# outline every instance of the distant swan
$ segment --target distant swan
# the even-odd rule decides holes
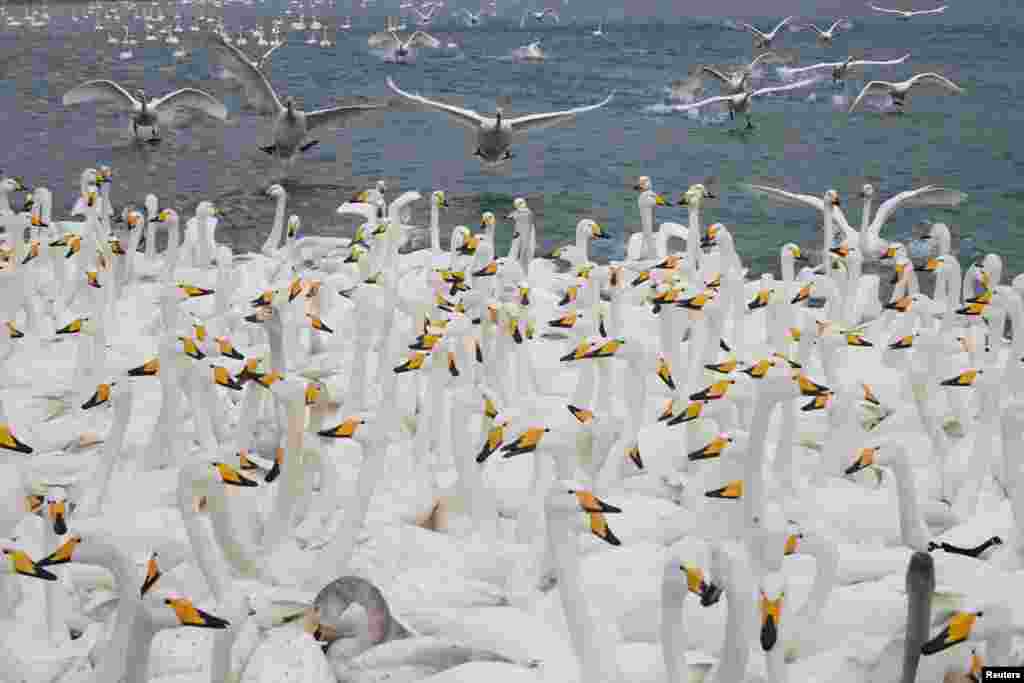
[[[886,92],[891,98],[893,105],[897,107],[898,112],[902,110],[907,95],[912,87],[918,84],[928,82],[937,84],[949,92],[955,94],[962,94],[964,90],[948,79],[938,74],[931,72],[918,74],[907,80],[900,82],[872,81],[866,84],[851,106],[848,112],[852,113],[860,102],[868,93]]]
[[[868,2],[869,7],[874,10],[880,12],[899,15],[903,19],[909,19],[914,16],[920,15],[941,14],[947,9],[947,4],[934,9],[928,10],[905,10],[891,9],[879,7]]]
[[[832,62],[820,63],[805,67],[786,69],[786,74],[791,75],[801,74],[815,71],[831,69],[833,81],[838,82],[844,79],[849,73],[850,69],[865,66],[881,66],[901,64],[911,55],[909,53],[898,59],[880,61],[856,60],[850,55],[845,61],[839,62]]]
[[[771,31],[767,33],[762,32],[753,26],[742,22],[738,24],[739,26],[753,35],[754,43],[755,47],[759,49],[765,49],[769,48],[776,37],[779,31],[793,20],[794,16],[789,16],[784,19]]]

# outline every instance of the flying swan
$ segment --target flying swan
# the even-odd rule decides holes
[[[764,49],[771,47],[772,41],[776,38],[779,31],[793,20],[794,16],[789,16],[782,20],[772,31],[765,33],[751,25],[746,23],[738,23],[739,26],[753,35],[754,44],[755,48]]]
[[[899,15],[903,19],[909,19],[914,16],[921,15],[940,14],[944,12],[948,5],[944,5],[934,9],[928,10],[903,10],[883,8],[876,6],[871,3],[867,3],[869,7],[874,10],[880,12]]]
[[[786,69],[787,74],[794,75],[818,71],[831,70],[833,81],[838,82],[844,79],[852,69],[865,66],[884,66],[900,64],[904,62],[910,57],[909,53],[900,58],[880,61],[866,60],[856,60],[850,55],[845,61],[820,63],[805,67]]]
[[[386,106],[381,104],[365,104],[349,105],[304,112],[295,108],[293,100],[289,97],[282,103],[265,75],[241,50],[227,43],[220,34],[211,34],[214,50],[229,61],[235,74],[245,87],[248,98],[260,113],[276,116],[274,127],[274,144],[259,148],[268,154],[275,155],[291,163],[299,152],[307,150],[320,142],[316,140],[302,143],[308,133],[317,127],[339,122]]]
[[[897,107],[898,111],[902,111],[905,100],[911,88],[920,83],[933,83],[938,85],[953,94],[962,94],[964,90],[948,79],[938,74],[931,72],[918,74],[907,80],[899,82],[873,81],[867,83],[849,109],[849,113],[853,112],[863,98],[869,93],[886,92],[891,97],[893,105]]]
[[[502,119],[502,109],[497,109],[495,118],[486,117],[474,111],[408,93],[399,88],[389,76],[386,83],[390,89],[402,97],[447,114],[458,123],[477,131],[477,148],[474,155],[491,164],[500,163],[513,157],[510,148],[514,136],[523,135],[529,130],[548,127],[570,120],[578,114],[603,107],[611,101],[614,92],[599,103],[563,111],[532,114],[510,119]]]
[[[222,121],[228,117],[225,105],[205,92],[190,88],[181,89],[152,100],[147,100],[145,93],[141,88],[135,91],[138,99],[117,83],[103,79],[87,81],[73,88],[64,95],[63,100],[64,107],[89,102],[103,102],[112,103],[131,113],[134,136],[139,137],[139,127],[149,127],[151,131],[150,141],[158,141],[158,121],[177,108],[188,108],[202,111],[209,115]]]
[[[775,56],[775,52],[767,51],[757,56],[750,64],[737,70],[728,72],[727,74],[711,66],[703,65],[700,68],[700,73],[710,75],[719,81],[722,85],[725,92],[730,95],[738,94],[747,89],[747,84],[755,66],[763,59],[769,56]]]
[[[675,111],[684,111],[703,107],[714,103],[723,102],[728,103],[730,119],[734,119],[736,113],[745,114],[747,123],[746,128],[750,129],[754,128],[749,115],[751,103],[753,99],[777,92],[781,92],[795,89],[809,85],[817,81],[816,77],[802,80],[790,85],[769,87],[751,91],[746,91],[731,95],[716,96],[691,104],[672,106]]]

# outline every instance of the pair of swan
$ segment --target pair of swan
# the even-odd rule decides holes
[[[499,108],[494,118],[484,116],[474,111],[452,105],[402,91],[389,76],[386,83],[392,91],[404,98],[433,110],[447,114],[453,121],[476,132],[477,136],[477,147],[474,155],[479,157],[482,161],[492,164],[497,164],[512,158],[511,146],[514,140],[533,129],[545,128],[572,120],[576,115],[604,107],[611,101],[614,92],[597,104],[561,111],[533,114],[512,118],[503,118],[502,112]]]
[[[63,95],[63,106],[94,102],[110,103],[131,114],[133,133],[138,139],[140,127],[150,128],[150,141],[159,141],[158,123],[165,119],[177,108],[185,108],[203,112],[212,117],[222,121],[227,120],[227,111],[224,105],[206,92],[191,88],[180,89],[158,98],[149,100],[142,89],[135,90],[135,97],[123,87],[115,82],[101,79],[84,82]]]

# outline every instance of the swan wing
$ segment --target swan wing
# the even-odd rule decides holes
[[[745,30],[749,32],[757,37],[762,38],[766,38],[765,34],[753,26],[747,23],[739,22],[738,25]]]
[[[200,110],[213,117],[223,121],[227,119],[227,110],[224,104],[209,94],[200,90],[191,88],[184,88],[168,94],[151,102],[150,106],[158,115],[176,108],[186,108]]]
[[[781,29],[794,19],[793,15],[785,18],[772,30],[771,35],[774,35]]]
[[[787,91],[805,87],[818,81],[818,78],[807,78],[791,84],[763,88],[756,90],[751,93],[751,97],[758,97],[779,92]]]
[[[123,87],[112,81],[106,80],[91,80],[74,87],[63,96],[63,105],[67,106],[89,102],[98,102],[113,103],[129,111],[134,111],[141,107],[141,103],[130,94]]]
[[[853,112],[864,97],[870,93],[884,92],[887,93],[891,91],[892,84],[884,81],[872,81],[867,83],[852,104],[848,112],[849,113]]]
[[[789,74],[795,74],[821,70],[829,70],[843,64],[843,62],[833,62],[831,63],[820,63],[809,66],[790,69],[786,69]]]
[[[765,51],[754,58],[754,60],[748,65],[746,70],[750,71],[763,59],[769,57],[775,57],[776,53],[772,51]]]
[[[957,206],[966,199],[968,195],[962,191],[939,187],[929,185],[919,188],[898,193],[881,204],[876,212],[869,229],[877,235],[893,212],[902,207],[940,206],[953,207]]]
[[[762,185],[744,183],[739,186],[752,193],[770,198],[781,204],[793,206],[806,206],[814,209],[820,212],[824,210],[824,201],[821,197],[791,192],[780,189]]]
[[[528,130],[550,127],[572,118],[578,114],[594,110],[606,106],[612,99],[615,92],[611,92],[605,99],[598,103],[562,111],[533,114],[511,119],[505,123],[510,133],[524,133]]]
[[[717,69],[713,67],[702,65],[700,68],[701,73],[704,73],[708,74],[724,84],[729,84],[730,82],[727,76]]]
[[[369,49],[393,49],[401,43],[392,31],[375,33],[370,36],[367,41]]]
[[[891,60],[858,60],[851,62],[850,67],[859,66],[883,66],[900,64],[904,62],[910,57],[910,52],[903,56],[903,57]]]
[[[283,45],[286,44],[282,41],[281,43],[272,47],[261,56],[256,63],[258,67],[262,68],[273,53]]]
[[[407,42],[410,47],[423,47],[436,49],[441,47],[441,42],[433,36],[421,31],[415,31]]]
[[[926,10],[915,12],[915,14],[935,14],[944,12],[948,6],[944,5],[937,8],[930,10]]]
[[[278,114],[283,108],[281,102],[265,75],[260,70],[244,53],[236,47],[225,42],[223,37],[217,33],[212,33],[210,37],[213,53],[226,62],[228,67],[243,84],[249,101],[262,114]]]
[[[462,125],[475,130],[485,126],[494,126],[494,120],[482,116],[474,111],[437,101],[418,95],[414,95],[400,89],[389,76],[386,81],[389,88],[394,92],[404,98],[430,108],[447,114],[454,120]]]
[[[722,102],[727,102],[733,100],[732,96],[722,95],[724,96],[717,96],[705,99],[698,102],[682,105],[675,105],[672,107],[674,111],[685,111],[698,108],[712,104]]]
[[[876,11],[893,14],[898,14],[902,15],[904,12],[900,10],[889,9],[887,8],[883,8],[873,5],[875,4],[868,3],[868,6],[872,9]]]
[[[529,10],[524,10],[520,23],[520,28],[524,28],[526,20]]]
[[[387,104],[355,104],[322,109],[306,113],[306,120],[307,130],[312,130],[317,127],[333,125],[354,118],[372,111],[386,108]]]
[[[909,88],[921,84],[935,84],[948,91],[953,93],[960,94],[964,92],[962,88],[943,76],[933,72],[927,72],[918,74],[911,78],[907,84]]]
[[[836,19],[830,27],[827,32],[831,33],[842,23],[846,20],[845,16],[844,18]]]

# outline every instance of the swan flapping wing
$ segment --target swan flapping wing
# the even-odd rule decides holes
[[[369,49],[394,49],[401,44],[394,31],[377,32],[370,35],[367,41]]]
[[[773,36],[790,22],[794,19],[794,16],[789,16],[780,21],[779,24],[770,32],[772,33],[768,34]]]
[[[389,76],[386,81],[389,88],[397,94],[409,100],[447,114],[460,124],[475,130],[487,126],[493,126],[495,121],[470,110],[430,99],[419,95],[414,95],[400,89]]]
[[[262,69],[265,65],[272,54],[279,48],[285,44],[283,40],[282,42],[273,46],[260,57],[258,59],[255,63],[258,68]]]
[[[777,92],[782,92],[796,89],[810,85],[819,81],[819,78],[813,77],[798,81],[794,83],[780,86],[773,86],[756,90],[751,93],[751,97],[759,97]]]
[[[306,121],[307,131],[318,127],[334,125],[372,111],[386,108],[387,104],[371,104],[367,103],[341,106],[317,110],[306,113]]]
[[[746,71],[752,71],[755,66],[761,62],[761,60],[771,57],[773,58],[777,57],[776,53],[772,51],[765,51],[754,58],[746,67]]]
[[[806,206],[822,212],[824,208],[824,202],[822,198],[809,195],[791,192],[777,188],[762,185],[746,183],[741,183],[740,188],[760,196],[768,197],[783,205],[796,206]]]
[[[787,69],[786,72],[791,75],[815,71],[821,71],[830,70],[837,67],[842,66],[845,62],[830,62],[826,63],[820,63],[809,66]]]
[[[730,85],[731,81],[727,76],[717,69],[713,67],[705,65],[701,65],[700,70],[700,74],[707,74],[713,77],[725,85]]]
[[[579,114],[594,110],[603,107],[609,103],[615,95],[612,91],[605,99],[598,103],[563,111],[532,114],[507,120],[506,125],[509,132],[515,134],[525,133],[527,130],[544,128],[556,125],[572,118]]]
[[[698,102],[681,105],[675,105],[671,108],[675,111],[685,111],[700,108],[712,104],[731,101],[733,96],[724,95],[722,96],[716,96],[702,100]]]
[[[905,62],[910,57],[910,53],[908,53],[900,58],[889,60],[856,60],[850,63],[850,67],[871,66],[883,66],[901,64]]]
[[[762,39],[767,36],[755,27],[749,24],[741,22],[738,22],[738,26],[757,37]]]
[[[957,206],[969,196],[962,191],[929,185],[923,187],[898,193],[881,204],[876,212],[869,229],[878,234],[890,216],[899,208],[906,207],[939,206],[953,207]]]
[[[177,108],[188,108],[202,111],[210,116],[223,121],[227,119],[227,110],[224,104],[207,93],[193,88],[185,88],[173,92],[150,102],[149,106],[159,115]]]
[[[873,10],[885,13],[896,14],[902,15],[905,11],[885,8],[879,7],[869,2],[868,5]]]
[[[129,111],[136,111],[141,109],[141,103],[126,90],[115,82],[107,80],[91,80],[74,87],[63,96],[63,105],[67,106],[89,102],[103,102],[115,104]]]
[[[919,87],[925,85],[937,85],[941,88],[949,92],[957,94],[962,94],[964,90],[947,78],[939,74],[932,72],[926,72],[914,76],[906,82],[907,87]]]
[[[407,42],[408,47],[428,48],[437,49],[441,47],[441,42],[436,38],[422,31],[417,31],[412,34]]]
[[[847,113],[852,113],[864,97],[869,94],[888,93],[892,90],[893,83],[882,81],[871,81],[866,84],[852,104]]]
[[[218,32],[210,34],[212,53],[227,63],[225,65],[243,84],[248,98],[253,107],[263,114],[277,114],[282,110],[283,106],[273,88],[264,74],[244,53],[236,47],[227,43]]]

